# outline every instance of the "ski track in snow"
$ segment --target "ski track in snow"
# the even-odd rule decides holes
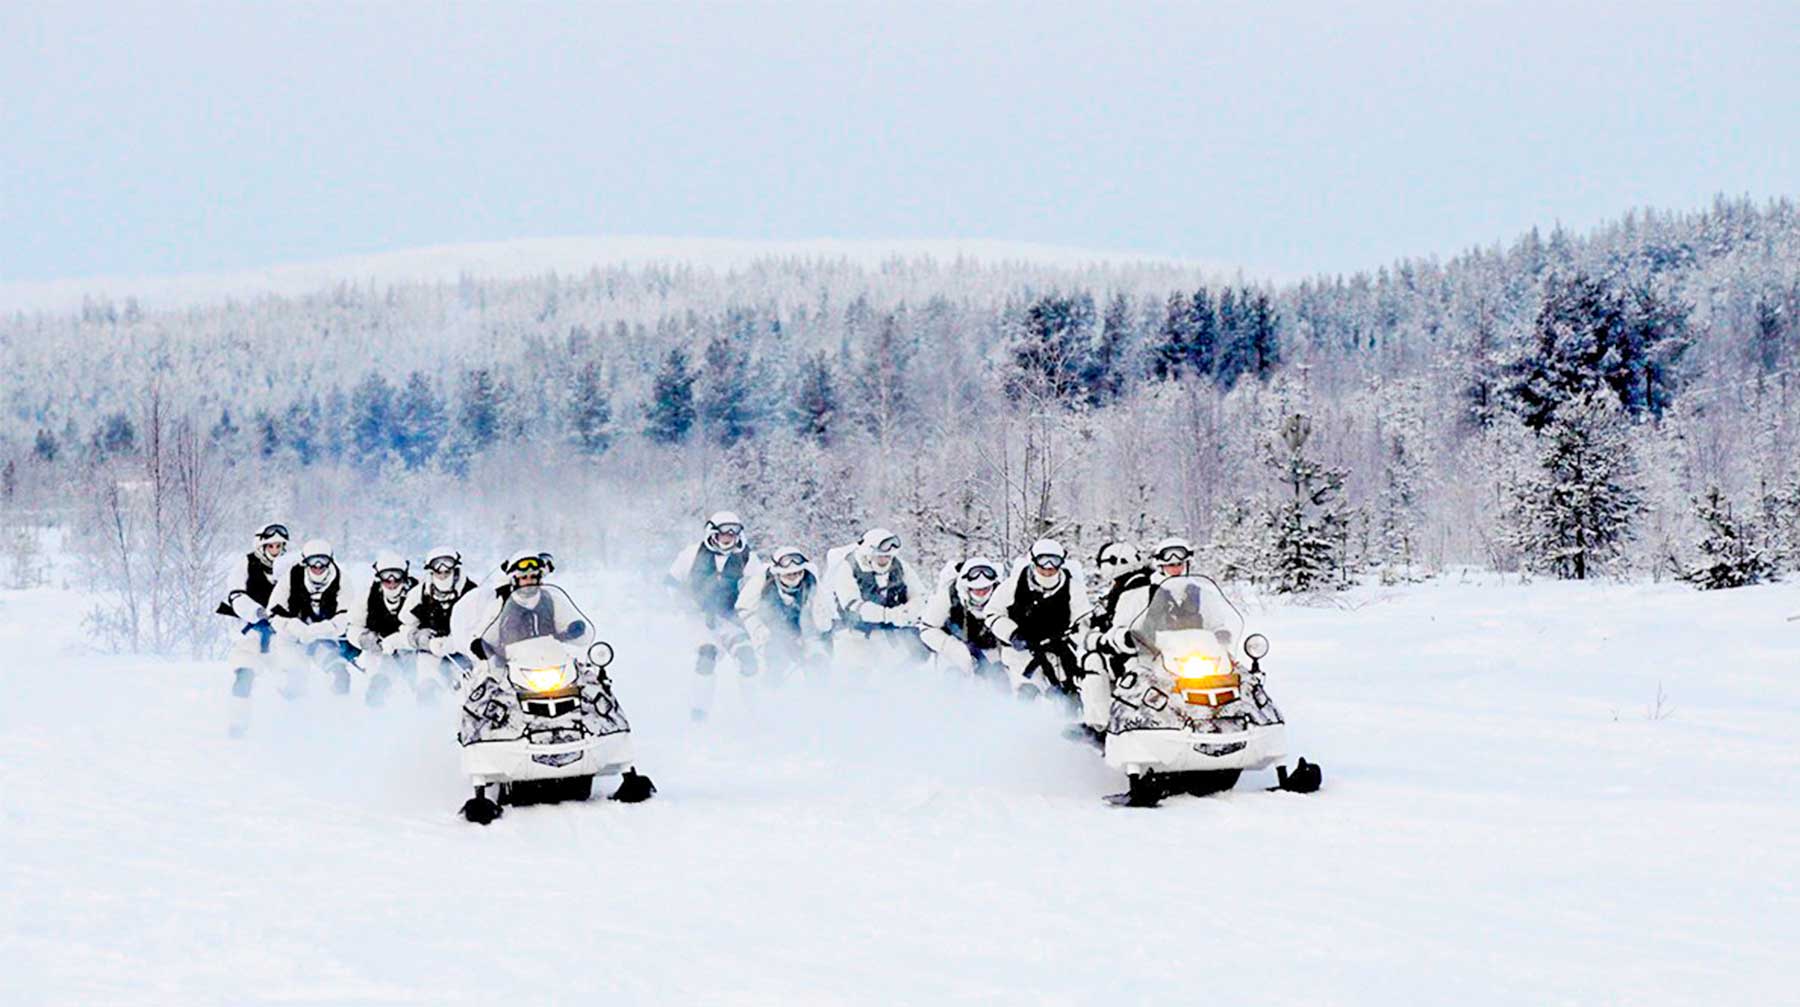
[[[262,687],[251,737],[225,738],[226,666],[99,656],[76,645],[78,596],[50,590],[0,593],[0,643],[10,655],[0,722],[0,1003],[597,1003],[1139,1003],[1155,997],[1249,1003],[1774,1003],[1793,995],[1800,815],[1800,638],[1791,586],[1702,594],[1675,585],[1510,584],[1491,577],[1352,592],[1349,607],[1251,603],[1249,625],[1271,636],[1270,689],[1290,720],[1291,750],[1323,763],[1327,789],[1312,797],[1262,792],[1272,773],[1250,774],[1226,797],[1174,799],[1155,811],[1110,808],[1099,799],[1123,781],[1059,735],[1055,714],[926,676],[743,695],[727,675],[711,725],[686,722],[689,651],[667,642],[678,624],[642,612],[601,625],[621,654],[614,671],[655,801],[517,808],[485,830],[455,816],[464,796],[448,709],[367,709],[324,692],[287,704]],[[591,614],[627,595],[578,576],[566,582]],[[1649,720],[1660,680],[1673,715]]]

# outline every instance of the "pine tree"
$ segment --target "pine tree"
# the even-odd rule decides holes
[[[603,378],[602,363],[598,360],[588,360],[575,372],[567,406],[569,428],[575,444],[585,454],[596,457],[604,454],[611,445],[613,435],[611,399]]]
[[[503,394],[492,372],[486,368],[465,370],[460,381],[456,437],[465,456],[477,454],[487,449],[497,440],[500,432]]]
[[[1341,584],[1349,517],[1342,495],[1346,472],[1324,465],[1306,453],[1312,430],[1312,420],[1304,414],[1292,413],[1283,420],[1278,435],[1267,444],[1267,461],[1277,473],[1279,489],[1269,500],[1266,515],[1268,550],[1260,566],[1268,586],[1282,594]]]
[[[399,395],[395,408],[396,416],[393,448],[408,469],[418,469],[429,463],[437,456],[446,434],[448,423],[445,407],[427,376],[419,371],[412,371]]]
[[[46,463],[54,463],[59,455],[60,445],[54,433],[45,428],[39,427],[36,433],[33,450],[37,458]]]
[[[1424,522],[1422,502],[1425,479],[1430,471],[1425,454],[1425,421],[1420,404],[1425,390],[1410,380],[1384,388],[1380,404],[1382,469],[1375,530],[1384,581],[1412,580],[1418,558],[1419,534]]]
[[[1130,299],[1118,292],[1109,302],[1103,317],[1099,340],[1088,357],[1082,376],[1088,404],[1095,407],[1107,405],[1121,397],[1131,376],[1133,348],[1135,337]]]
[[[1701,558],[1680,573],[1679,578],[1704,590],[1728,589],[1756,584],[1774,578],[1776,570],[1763,548],[1753,540],[1754,531],[1748,523],[1736,519],[1718,486],[1711,486],[1704,497],[1693,500],[1696,514],[1705,529],[1705,535],[1697,545]]]
[[[1195,341],[1193,326],[1198,313],[1193,302],[1184,292],[1176,291],[1167,298],[1161,325],[1157,332],[1151,354],[1152,374],[1159,380],[1179,379],[1189,373]],[[1210,298],[1206,316],[1211,320]],[[1200,292],[1204,297],[1206,291],[1203,287]]]
[[[694,389],[695,377],[689,369],[687,353],[679,347],[671,347],[654,379],[647,410],[646,436],[658,443],[668,445],[685,443],[695,422]]]
[[[1765,489],[1761,496],[1758,531],[1771,560],[1778,568],[1800,572],[1800,477],[1795,477],[1782,489]]]
[[[303,466],[310,466],[319,456],[321,449],[319,438],[317,401],[316,396],[310,404],[297,399],[289,405],[282,418],[279,442],[289,449],[298,463]]]
[[[1591,391],[1557,408],[1540,437],[1536,472],[1517,486],[1515,541],[1529,565],[1567,579],[1585,579],[1616,557],[1632,535],[1634,522],[1643,509],[1635,462],[1621,413],[1609,394]]]
[[[723,331],[708,342],[704,355],[704,378],[701,382],[698,412],[712,438],[719,446],[729,448],[755,434],[755,420],[751,409],[750,366],[748,349]]]
[[[349,425],[353,461],[369,468],[378,468],[386,461],[395,437],[394,393],[392,388],[379,371],[369,371],[356,387],[351,397]]]
[[[1688,348],[1688,308],[1643,283],[1624,293],[1585,273],[1577,273],[1549,279],[1534,325],[1532,346],[1517,364],[1510,394],[1530,430],[1543,430],[1563,403],[1605,387],[1629,414],[1660,416],[1673,399],[1680,361]]]
[[[837,391],[829,356],[821,350],[806,358],[801,366],[790,403],[789,414],[792,428],[798,436],[819,446],[827,446],[831,441],[837,410]]]
[[[1095,306],[1091,296],[1086,293],[1074,296],[1048,295],[1037,299],[1026,309],[1023,326],[1010,351],[1012,368],[1006,383],[1008,396],[1014,400],[1049,400],[1072,405],[1083,388],[1082,376],[1087,367],[1095,315]]]

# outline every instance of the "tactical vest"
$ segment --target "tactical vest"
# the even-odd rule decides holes
[[[1020,572],[1013,599],[1006,614],[1019,626],[1019,635],[1032,642],[1039,643],[1067,635],[1071,618],[1071,594],[1072,578],[1065,572],[1058,587],[1049,594],[1040,594],[1030,582],[1033,570],[1028,566]]]
[[[335,578],[315,599],[305,580],[305,565],[296,563],[290,571],[288,605],[277,610],[273,614],[293,618],[307,624],[331,620],[339,611],[338,598],[342,577]]]
[[[403,606],[405,594],[413,585],[410,579],[401,595],[401,604],[391,607],[382,594],[379,579],[371,584],[367,601],[365,627],[379,637],[385,637],[401,631],[400,613]]]
[[[809,599],[815,586],[815,577],[809,572],[805,573],[801,582],[790,597],[784,594],[772,569],[767,576],[762,595],[764,605],[778,614],[780,623],[797,636],[801,632],[800,621],[803,608]]]
[[[964,604],[960,590],[953,584],[950,589],[950,605],[949,624],[943,628],[952,636],[977,650],[990,650],[999,648],[999,642],[980,614],[970,609]]]
[[[853,571],[862,600],[883,607],[891,608],[906,604],[909,599],[902,561],[895,557],[889,569],[889,583],[884,587],[878,585],[875,572],[867,569],[852,559]]]
[[[1130,571],[1113,582],[1101,604],[1095,626],[1101,629],[1111,628],[1116,616],[1119,603],[1124,593],[1133,589],[1149,585],[1151,581],[1151,571],[1141,569]]]
[[[272,567],[263,563],[255,552],[246,554],[247,571],[243,593],[265,609],[274,589],[274,580]],[[217,608],[219,614],[231,616],[235,614],[230,603],[233,599],[229,598]]]
[[[438,598],[428,584],[421,592],[421,600],[410,610],[420,627],[439,637],[449,637],[451,612],[458,601],[477,585],[465,577],[448,598]]]
[[[541,636],[554,636],[556,629],[556,600],[550,593],[540,591],[538,604],[532,608],[508,600],[490,631],[483,634],[497,641],[517,642]]]
[[[723,566],[717,565],[713,552],[702,546],[697,552],[688,577],[688,590],[706,615],[728,617],[732,615],[749,555],[749,548],[743,547],[727,554]]]

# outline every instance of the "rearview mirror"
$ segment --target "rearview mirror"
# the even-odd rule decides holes
[[[587,654],[589,662],[597,666],[604,667],[609,665],[614,658],[614,650],[610,644],[604,641],[597,641],[588,648]]]

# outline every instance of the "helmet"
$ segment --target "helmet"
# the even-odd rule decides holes
[[[289,531],[285,525],[278,523],[271,523],[262,527],[254,536],[257,548],[255,554],[264,564],[272,566],[275,560],[285,552],[289,537]]]
[[[876,527],[868,530],[859,541],[859,547],[868,555],[896,555],[902,547],[900,537],[886,528]]]
[[[510,576],[516,577],[522,574],[535,574],[540,576],[551,571],[551,566],[547,561],[546,554],[531,550],[521,550],[511,555],[502,566],[503,571]]]
[[[1170,536],[1159,541],[1152,551],[1153,560],[1159,565],[1173,565],[1179,563],[1185,566],[1193,555],[1193,549],[1187,539],[1177,536]]]
[[[255,533],[254,539],[260,544],[264,544],[274,541],[279,541],[285,543],[290,540],[290,534],[286,525],[278,522],[274,522],[265,525]]]
[[[1102,576],[1109,580],[1116,579],[1121,573],[1138,565],[1142,558],[1136,546],[1128,542],[1109,542],[1102,546],[1096,556],[1096,566]]]
[[[1037,567],[1052,569],[1060,569],[1067,560],[1066,552],[1060,543],[1052,539],[1045,538],[1034,542],[1029,553],[1032,564]]]
[[[371,565],[377,579],[384,587],[404,585],[410,580],[410,563],[396,553],[389,551],[381,551]]]
[[[462,558],[459,552],[446,546],[437,546],[428,551],[425,558],[425,566],[427,570],[447,566],[447,572],[452,572],[461,566]]]
[[[991,560],[982,556],[974,556],[965,560],[959,567],[957,575],[957,588],[966,599],[977,602],[985,602],[996,586],[1000,578],[1000,567]]]
[[[792,585],[787,584],[784,579],[788,575],[805,573],[808,562],[808,558],[802,550],[793,546],[785,546],[775,551],[770,562],[771,573],[775,576],[778,587],[787,592],[797,589],[803,577]]]
[[[705,542],[708,548],[714,551],[734,550],[742,545],[743,521],[732,511],[719,511],[710,516],[705,524],[706,536]],[[726,534],[735,537],[731,547],[722,546],[718,540]]]
[[[316,580],[322,580],[335,565],[332,546],[329,541],[321,539],[306,540],[301,549],[301,560],[310,575]]]

